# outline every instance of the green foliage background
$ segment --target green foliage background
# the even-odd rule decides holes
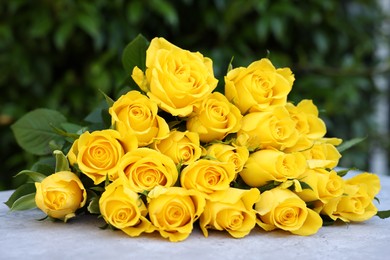
[[[342,166],[354,166],[364,169],[368,168],[369,144],[376,143],[388,146],[388,138],[377,136],[376,127],[372,120],[374,97],[378,94],[372,78],[377,74],[389,71],[376,71],[375,40],[383,35],[379,28],[380,24],[385,18],[376,1],[362,0],[313,0],[303,1],[275,0],[187,0],[179,1],[157,0],[111,0],[82,1],[72,0],[53,1],[45,0],[0,1],[0,156],[1,160],[0,189],[15,188],[19,180],[11,177],[34,162],[34,157],[24,152],[18,147],[9,126],[28,111],[42,107],[56,109],[78,124],[103,99],[99,89],[114,98],[118,97],[120,86],[126,76],[121,64],[121,54],[127,43],[140,33],[148,39],[158,36],[164,37],[176,45],[192,51],[198,51],[213,59],[216,76],[222,80],[232,56],[234,67],[245,66],[258,59],[268,56],[276,67],[290,67],[297,77],[290,97],[293,102],[305,98],[312,99],[322,112],[321,116],[327,123],[329,136],[336,136],[347,140],[356,137],[368,136],[367,141],[343,154]]]

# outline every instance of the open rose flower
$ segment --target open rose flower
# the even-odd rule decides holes
[[[102,194],[99,200],[99,206],[100,212],[106,222],[116,228],[121,230],[131,237],[139,236],[142,232],[153,232],[154,228],[146,217],[147,213],[147,209],[144,203],[136,192],[132,191],[128,184],[123,179],[119,178],[105,187],[105,190]]]
[[[137,138],[139,146],[145,146],[151,144],[155,138],[161,138],[167,136],[169,132],[169,127],[165,120],[161,117],[157,115],[158,109],[157,104],[153,102],[146,96],[137,91],[130,91],[123,95],[110,107],[109,112],[112,119],[112,123],[119,132],[123,134],[126,133],[134,134]]]
[[[355,221],[356,222],[368,220],[376,214],[378,210],[377,209],[373,202],[375,195],[380,191],[380,180],[378,176],[370,173],[361,173],[350,179],[345,181],[345,187],[343,196],[338,197],[331,200],[323,207],[321,214],[327,215],[334,220],[340,219],[345,222]]]
[[[252,187],[259,187],[264,185],[270,181],[285,182],[290,179],[298,179],[306,171],[306,160],[302,153],[285,153],[275,149],[269,148],[270,149],[258,150],[250,155],[243,169],[239,174],[246,184]]]
[[[145,191],[149,191],[159,185],[167,187],[173,186],[176,182],[178,178],[178,172],[175,164],[171,158],[155,150],[149,148],[143,147],[125,154],[118,163],[118,173],[120,178],[125,178],[130,187],[133,191],[141,193]]]
[[[153,148],[158,151],[170,157],[176,164],[180,164],[187,165],[197,160],[201,157],[202,153],[202,149],[200,145],[199,136],[197,133],[187,131],[183,132],[174,130],[169,133],[169,134],[166,138],[154,140],[156,141],[153,144]]]
[[[163,38],[154,38],[151,42],[146,53],[146,69],[145,74],[137,67],[134,68],[132,77],[144,92],[145,91],[152,101],[156,102],[161,109],[175,116],[188,116],[193,110],[195,104],[210,94],[216,87],[218,82],[214,75],[211,59],[204,57],[201,53],[184,50],[170,43]]]
[[[121,158],[126,152],[137,148],[138,144],[137,139],[132,135],[125,135],[125,138],[117,131],[109,129],[105,129],[107,130],[95,131],[91,133],[85,132],[74,142],[67,156],[70,164],[75,165],[76,163],[81,172],[93,180],[94,184],[99,184],[105,180],[107,175],[111,181],[117,178],[118,167],[118,163]]]
[[[256,112],[269,110],[276,106],[285,105],[287,100],[287,94],[291,91],[293,83],[295,79],[294,76],[289,68],[283,68],[275,69],[270,60],[264,58],[249,65],[247,68],[241,67],[230,70],[225,77],[225,94],[228,100],[230,101],[238,107],[243,115],[247,114],[249,112]]]
[[[205,237],[208,237],[208,229],[225,230],[232,236],[236,238],[240,238],[249,234],[256,224],[256,212],[253,208],[254,204],[259,200],[260,193],[258,189],[254,188],[247,190],[232,188],[230,188],[224,191],[219,191],[212,194],[206,202],[206,206],[204,211],[200,218],[200,226]]]
[[[161,186],[157,186],[149,193],[147,198],[149,215],[151,222],[163,237],[168,239],[173,242],[181,241],[187,238],[192,232],[194,222],[199,218],[203,211],[205,206],[205,199],[201,193],[194,190],[190,190],[180,187],[172,187],[166,188]]]
[[[198,133],[199,137],[202,142],[210,142],[216,140],[221,140],[230,133],[235,133],[240,129],[242,116],[238,108],[229,102],[222,93],[215,92],[206,97],[200,104],[195,107],[194,112],[189,117],[187,121],[187,130]]]
[[[242,171],[243,167],[249,156],[249,152],[247,148],[242,146],[238,146],[225,144],[221,143],[215,143],[207,147],[207,152],[206,150],[207,155],[218,160],[218,161],[227,162],[231,162],[235,165],[235,169],[236,173]]]
[[[237,142],[239,145],[246,146],[250,149],[255,149],[259,148],[262,149],[270,146],[282,151],[287,148],[292,147],[296,144],[299,138],[299,134],[295,127],[296,123],[291,117],[285,106],[279,106],[267,112],[255,112],[245,115],[242,120],[242,125],[237,137]]]
[[[236,175],[235,170],[235,165],[230,162],[223,162],[211,160],[201,159],[187,166],[182,170],[180,180],[181,186],[187,189],[194,189],[199,191],[206,195],[206,197],[216,191],[225,190],[229,187],[231,182],[235,179]]]
[[[275,188],[264,192],[260,196],[260,200],[255,205],[255,209],[257,212],[257,224],[266,231],[270,231],[276,229],[281,229],[297,235],[303,235],[305,236],[314,234],[322,227],[322,219],[317,213],[307,207],[305,202],[296,195],[295,193],[288,189]]]
[[[35,182],[36,191],[35,200],[37,207],[47,214],[49,216],[53,218],[60,219],[66,222],[70,218],[75,217],[75,211],[85,205],[87,197],[86,190],[77,175],[69,171],[60,171],[48,176],[40,182]]]

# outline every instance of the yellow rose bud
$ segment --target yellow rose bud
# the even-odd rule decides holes
[[[192,163],[200,158],[202,154],[202,149],[200,145],[199,136],[197,133],[187,131],[183,132],[174,130],[169,133],[168,137],[161,139],[156,140],[153,144],[153,148],[158,151],[170,157],[176,164],[180,164],[187,165]]]
[[[277,106],[273,110],[265,112],[256,112],[245,115],[242,120],[241,130],[238,132],[237,143],[242,146],[247,146],[249,149],[266,148],[270,146],[282,151],[287,148],[292,147],[297,143],[299,137],[298,132],[295,127],[296,123],[291,118],[287,110],[284,106]]]
[[[53,218],[60,219],[66,222],[70,218],[75,217],[75,211],[85,205],[87,197],[86,190],[77,175],[69,171],[60,171],[48,176],[41,182],[35,182],[36,191],[35,200],[37,207],[47,214],[49,216]]]
[[[112,118],[112,123],[121,134],[128,133],[134,134],[138,140],[139,146],[145,146],[151,144],[155,138],[161,138],[167,136],[169,132],[169,126],[163,118],[157,115],[158,111],[158,107],[156,103],[153,102],[146,96],[137,91],[129,91],[127,94],[123,95],[110,107],[109,112]]]
[[[178,172],[175,164],[171,158],[155,150],[145,147],[143,148],[139,148],[130,152],[125,154],[118,163],[118,173],[121,178],[125,178],[133,191],[141,193],[145,191],[149,191],[159,185],[167,187],[172,186],[175,184],[178,178]]]
[[[154,38],[151,42],[146,53],[146,69],[144,77],[141,75],[139,68],[135,67],[132,76],[135,81],[143,90],[147,90],[147,94],[152,101],[156,102],[161,109],[172,114],[172,115],[185,117],[192,113],[194,105],[212,92],[216,87],[218,82],[214,75],[211,59],[204,57],[201,53],[184,50],[170,43],[163,38]]]
[[[241,171],[242,171],[243,167],[249,156],[249,152],[247,148],[242,146],[234,146],[220,143],[216,143],[211,145],[207,148],[207,155],[218,160],[218,161],[227,162],[232,162],[235,166],[235,172],[237,173]]]
[[[201,159],[187,166],[182,170],[181,175],[180,182],[181,180],[181,186],[187,189],[194,189],[199,191],[206,195],[210,194],[216,191],[225,190],[229,188],[230,184],[235,178],[236,174],[234,164],[230,162],[223,162]]]
[[[199,218],[203,211],[205,206],[205,199],[201,193],[194,190],[190,190],[180,187],[171,187],[167,188],[160,186],[158,186],[149,192],[147,199],[148,201],[148,206],[149,216],[152,223],[163,237],[168,239],[173,242],[181,241],[187,238],[192,232],[194,222]]]
[[[293,192],[287,189],[275,188],[264,192],[260,196],[260,200],[255,205],[255,209],[257,212],[257,224],[266,231],[270,231],[276,229],[281,229],[299,235],[311,235],[316,233],[322,226],[322,218],[314,211],[306,207],[306,203]]]
[[[107,223],[121,230],[131,237],[139,236],[141,233],[146,232],[150,233],[154,231],[154,229],[150,222],[146,217],[148,213],[146,206],[140,197],[136,192],[132,191],[128,184],[121,177],[107,186],[106,187],[99,200],[99,206],[101,214]]]
[[[243,169],[239,174],[245,183],[251,187],[259,187],[264,185],[271,181],[285,182],[289,179],[299,179],[306,169],[306,161],[302,153],[286,153],[270,148],[271,149],[258,150],[250,155]]]
[[[268,59],[262,59],[252,63],[246,68],[240,67],[229,71],[225,78],[225,94],[228,100],[230,101],[238,107],[243,115],[252,112],[264,111],[269,110],[276,106],[285,105],[288,93],[291,91],[293,83],[295,79],[294,76],[289,68],[275,69],[270,60]]]
[[[338,151],[335,146],[329,143],[324,142],[320,140],[320,141],[316,142],[311,148],[304,151],[303,152],[303,153],[307,160],[308,166],[308,167],[312,169],[317,168],[327,168],[331,169],[337,166],[340,158],[341,158],[341,154]]]
[[[332,199],[340,196],[344,193],[344,189],[345,185],[344,180],[333,170],[329,171],[322,169],[316,168],[318,169],[309,169],[305,172],[301,178],[301,181],[309,185],[311,189],[304,189],[296,194],[305,201],[308,202],[319,200],[324,204],[328,203]]]
[[[374,197],[380,191],[380,180],[377,175],[368,173],[361,173],[350,179],[345,181],[345,189],[343,195],[329,201],[322,209],[321,214],[327,215],[334,220],[339,219],[345,222],[356,221],[356,222],[365,221],[376,215],[378,210],[377,209],[373,202]]]
[[[260,194],[259,190],[254,188],[249,190],[238,189],[234,188],[230,188],[224,191],[219,191],[212,194],[206,202],[205,210],[204,211],[200,218],[200,227],[205,237],[208,237],[208,229],[210,228],[218,230],[225,230],[232,236],[236,238],[240,238],[249,234],[256,224],[256,213],[253,208],[254,204],[259,200]]]
[[[124,139],[118,131],[108,129],[106,130],[90,132],[85,132],[74,142],[67,156],[71,165],[77,164],[81,172],[93,180],[95,184],[99,184],[105,180],[107,175],[108,175],[111,181],[117,178],[117,169],[119,160],[126,152],[137,148],[137,139],[132,135],[128,135]]]
[[[242,116],[238,108],[229,102],[223,94],[216,92],[211,94],[200,103],[194,110],[194,112],[187,121],[187,130],[198,133],[199,137],[202,142],[210,142],[216,140],[221,140],[230,133],[235,133],[240,129]]]

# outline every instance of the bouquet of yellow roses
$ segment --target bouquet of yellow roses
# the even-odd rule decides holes
[[[299,235],[311,235],[317,232],[325,222],[342,221],[364,221],[378,214],[373,201],[380,188],[379,178],[375,174],[361,173],[347,180],[342,178],[347,171],[334,171],[342,154],[336,148],[342,141],[336,138],[325,138],[326,126],[319,116],[318,110],[311,100],[302,100],[298,105],[286,101],[295,79],[290,68],[275,68],[269,59],[264,58],[245,67],[232,68],[231,63],[224,79],[224,94],[216,90],[218,81],[214,76],[211,59],[199,53],[181,49],[162,38],[154,38],[150,43],[140,35],[124,49],[123,63],[128,75],[128,87],[116,101],[105,95],[106,102],[86,118],[91,124],[85,127],[70,123],[57,111],[39,108],[27,114],[12,126],[17,142],[29,152],[44,156],[32,168],[18,173],[27,176],[29,180],[15,191],[6,203],[13,211],[39,207],[50,218],[66,221],[82,213],[95,214],[103,217],[108,226],[121,230],[131,237],[156,231],[171,241],[182,241],[190,235],[196,222],[207,238],[209,229],[226,231],[235,238],[244,237],[256,228],[267,231],[280,229]]]

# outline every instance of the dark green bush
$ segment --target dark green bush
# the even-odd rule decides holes
[[[304,98],[313,99],[322,112],[321,117],[327,122],[329,135],[347,139],[369,135],[367,141],[344,155],[341,165],[367,168],[368,148],[371,139],[377,138],[371,115],[376,88],[372,81],[375,71],[376,62],[373,55],[375,51],[375,39],[379,34],[378,27],[384,17],[376,1],[347,1],[329,0],[293,1],[225,0],[203,1],[190,0],[180,1],[156,0],[145,1],[141,0],[85,1],[70,0],[58,1],[44,1],[13,0],[0,2],[0,83],[1,89],[0,104],[0,154],[2,165],[0,180],[0,190],[15,187],[10,177],[33,162],[34,158],[23,152],[17,145],[8,126],[30,110],[40,107],[56,108],[76,122],[80,122],[102,98],[100,90],[115,98],[125,75],[120,61],[121,53],[127,43],[140,33],[149,39],[160,36],[185,49],[199,51],[213,59],[216,74],[221,80],[233,55],[233,66],[245,66],[267,55],[277,67],[290,67],[297,77],[291,97],[294,102]]]

